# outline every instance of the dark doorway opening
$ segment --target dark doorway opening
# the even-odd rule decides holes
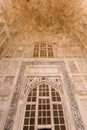
[[[40,130],[52,130],[48,128],[44,128],[42,129],[37,129]]]

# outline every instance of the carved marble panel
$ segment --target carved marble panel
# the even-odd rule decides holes
[[[28,88],[35,84],[36,84],[40,83],[44,81],[50,84],[52,84],[60,88],[61,88],[60,84],[61,86],[61,80],[60,76],[29,76],[28,75],[27,80],[25,91],[26,92]]]
[[[38,67],[39,66],[35,67],[37,66],[32,67],[26,66],[25,69],[24,75],[32,75],[30,76],[35,75],[39,76],[44,75],[50,75],[48,76],[52,75],[51,76],[55,74],[56,76],[59,72],[60,75],[60,71],[58,67],[53,67],[45,66],[47,67],[43,66],[45,67],[40,66]]]
[[[75,61],[68,61],[67,64],[68,62],[68,66],[71,73],[79,73],[78,68],[77,68],[75,63],[73,62]]]
[[[86,87],[85,89],[85,84],[84,84],[82,75],[71,75],[73,85],[74,93],[80,95],[85,95],[87,92]]]
[[[86,60],[81,60],[83,61],[78,60],[77,63],[81,73],[87,74],[87,64]]]
[[[41,65],[61,65],[62,67],[62,72],[64,77],[64,81],[66,85],[66,88],[69,99],[69,101],[71,108],[72,114],[74,121],[76,129],[77,130],[85,130],[83,122],[81,118],[81,117],[78,107],[77,103],[75,99],[72,87],[72,84],[67,72],[67,70],[65,66],[64,62],[60,61],[60,62],[55,61],[51,61],[47,62],[46,60],[46,62],[36,61],[35,62],[31,61],[32,62],[23,62],[21,67],[17,83],[15,89],[11,103],[9,111],[6,122],[4,129],[5,130],[12,130],[14,122],[17,109],[19,98],[22,84],[21,84],[23,79],[22,79],[24,74],[25,66],[28,65],[38,65],[36,66]]]
[[[19,61],[12,61],[10,64],[6,73],[6,76],[15,76],[17,72],[19,65]]]
[[[14,79],[14,76],[6,76],[4,80],[4,83],[9,87],[11,87],[13,83]]]
[[[7,60],[3,60],[1,61],[0,62],[0,76],[3,76],[4,75],[6,70],[7,70],[7,66],[8,67],[10,62]]]

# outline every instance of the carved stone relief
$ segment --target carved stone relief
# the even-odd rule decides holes
[[[65,66],[64,62],[61,61],[59,62],[52,61],[46,62],[34,61],[36,62],[30,61],[32,62],[23,62],[20,70],[19,76],[15,89],[11,103],[9,111],[6,122],[4,129],[5,130],[12,130],[14,122],[17,109],[19,99],[21,88],[22,85],[21,85],[24,72],[26,64],[27,65],[55,65],[53,64],[57,65],[61,65],[62,67],[62,71],[64,78],[64,80],[66,84],[67,93],[69,98],[69,100],[71,107],[72,114],[75,124],[76,130],[85,130],[83,122],[81,118],[81,117],[78,107],[77,102],[76,102],[72,88],[71,80],[70,79],[68,75],[67,70]],[[28,86],[30,86],[31,82],[34,83],[35,81],[36,80],[29,82],[31,80],[29,76]],[[51,78],[49,78],[49,83],[50,81],[53,82]],[[41,80],[41,78],[37,79],[40,80]],[[58,85],[60,84],[56,84],[54,85]],[[55,77],[54,82],[56,79]],[[47,77],[46,78],[47,80]]]
[[[1,82],[0,83],[0,101],[3,101],[8,100],[10,94],[10,90],[5,83]]]
[[[13,85],[14,77],[15,76],[6,76],[4,80],[5,84],[9,87],[11,87]]]
[[[26,92],[28,88],[35,84],[37,84],[43,81],[45,81],[58,87],[60,87],[61,83],[61,81],[60,76],[28,76],[27,79],[28,77],[26,86],[25,91]]]

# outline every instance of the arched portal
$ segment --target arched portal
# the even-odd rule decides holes
[[[66,130],[66,124],[64,111],[62,101],[60,94],[53,86],[49,85],[46,83],[42,83],[38,85],[33,88],[28,94],[26,104],[24,118],[22,130]]]

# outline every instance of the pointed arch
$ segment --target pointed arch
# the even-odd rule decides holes
[[[61,83],[58,81],[58,83],[51,82],[50,84],[50,81],[43,80],[45,81],[38,81],[40,82],[30,84],[27,88],[25,92],[25,98],[28,98],[27,97],[29,92],[34,88],[39,85],[44,83],[45,84],[50,85],[48,86],[53,86],[61,95],[62,93]],[[26,100],[27,99],[25,99],[25,100]]]
[[[53,86],[48,83],[44,82],[41,83],[36,85],[28,91],[26,99],[26,103],[25,110],[24,118],[22,130],[37,130],[43,128],[48,128],[54,130],[66,130],[67,126],[66,123],[65,116],[63,108],[62,100],[60,92]]]

